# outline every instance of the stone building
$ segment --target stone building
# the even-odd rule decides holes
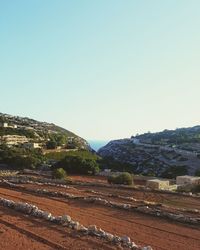
[[[177,176],[176,179],[176,184],[179,185],[185,185],[192,184],[196,185],[200,184],[200,177],[191,176],[187,175],[183,176]]]
[[[146,186],[153,189],[169,189],[169,181],[167,180],[153,179],[151,180],[147,180]]]

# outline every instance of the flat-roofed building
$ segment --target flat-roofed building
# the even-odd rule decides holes
[[[147,180],[147,182],[146,186],[153,189],[169,189],[169,181],[167,180],[155,179],[151,179],[153,180]]]
[[[32,149],[41,148],[41,145],[39,143],[33,142],[26,142],[28,143],[24,143],[23,147],[26,148]]]
[[[8,123],[4,122],[2,124],[1,122],[1,127],[6,128],[8,127]]]
[[[8,146],[12,146],[21,144],[25,143],[29,141],[27,137],[26,136],[12,135],[3,135],[5,136],[1,136],[3,137],[1,138],[3,142],[7,144]]]
[[[183,175],[185,176],[177,176],[176,179],[176,184],[179,185],[184,185],[193,184],[197,185],[200,184],[200,177],[191,176],[187,175]]]

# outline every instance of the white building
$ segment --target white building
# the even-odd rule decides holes
[[[12,135],[5,135],[3,136],[2,137],[2,141],[6,143],[8,146],[12,146],[22,144],[28,142],[28,138],[26,136]]]
[[[34,143],[28,142],[23,145],[26,149],[27,148],[32,149],[41,148],[40,144],[38,143],[36,143],[32,142]]]
[[[147,180],[147,182],[146,186],[153,189],[169,189],[169,181],[167,180],[155,179],[151,179],[153,180]]]
[[[176,184],[179,185],[183,185],[192,184],[196,185],[200,184],[200,177],[196,177],[187,175],[183,176],[177,176],[176,179]]]
[[[1,124],[2,127],[7,128],[8,127],[8,123],[5,122]]]
[[[139,144],[140,143],[139,139],[135,138],[131,138],[131,141],[135,144]]]

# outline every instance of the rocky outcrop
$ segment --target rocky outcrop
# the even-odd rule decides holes
[[[98,154],[102,157],[108,160],[108,165],[110,161],[120,163],[122,169],[128,164],[134,173],[143,174],[149,174],[157,176],[162,176],[163,173],[172,166],[186,167],[186,171],[190,174],[194,174],[200,165],[200,158],[198,157],[198,153],[171,147],[170,145],[156,145],[152,143],[142,143],[137,139],[132,138],[128,139],[115,140],[111,141],[105,146],[99,149]],[[199,152],[200,150],[200,142],[199,144]]]

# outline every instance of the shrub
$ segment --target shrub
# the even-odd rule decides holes
[[[53,178],[58,179],[65,179],[66,175],[66,171],[62,168],[57,168],[59,169],[55,169],[53,173]]]
[[[126,172],[124,173],[123,173],[119,175],[115,176],[116,175],[110,176],[109,176],[107,180],[109,184],[117,184],[130,185],[134,182],[133,181],[132,175],[127,172]]]

